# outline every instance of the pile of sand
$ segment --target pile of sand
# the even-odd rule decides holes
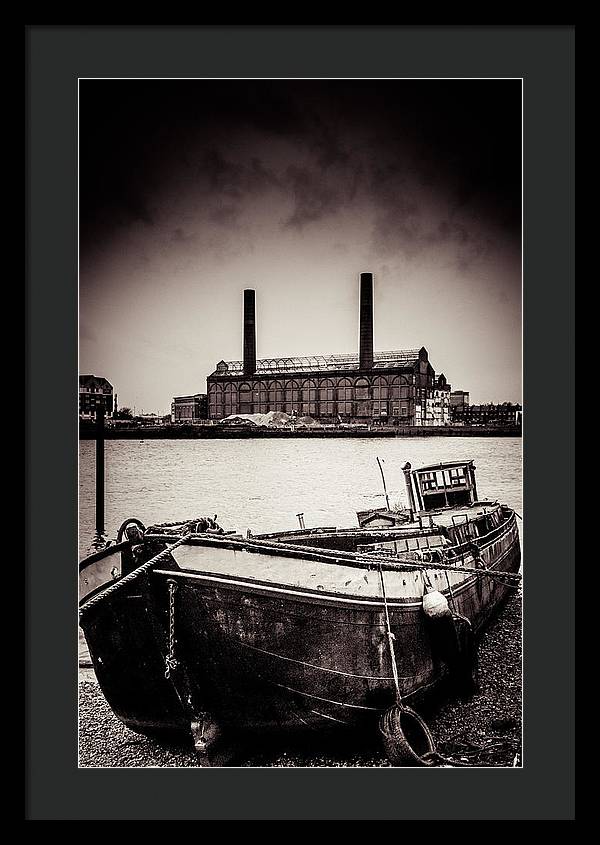
[[[291,418],[287,413],[280,411],[270,411],[262,416],[263,420],[262,424],[272,427],[282,427],[288,425],[290,422]]]
[[[298,418],[294,418],[282,411],[270,411],[264,414],[257,413],[253,414],[233,414],[219,421],[223,424],[232,425],[253,425],[261,427],[275,427],[280,428],[289,427],[293,425],[300,427],[321,427],[321,423],[309,416],[305,416]]]
[[[253,414],[237,414],[228,416],[219,422],[231,425],[248,424],[265,427],[284,427],[290,423],[291,417],[286,413],[279,411],[270,411],[264,414],[257,413]]]
[[[248,415],[250,414],[233,414],[219,421],[221,424],[236,425],[244,424],[257,425],[257,419],[263,416],[259,414]]]
[[[298,426],[315,427],[319,427],[321,424],[316,420],[309,416],[304,416],[297,419],[296,423]]]

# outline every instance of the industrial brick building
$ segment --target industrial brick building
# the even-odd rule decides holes
[[[360,276],[360,325],[358,354],[350,354],[256,359],[255,290],[244,290],[243,361],[220,361],[207,379],[208,415],[211,420],[218,420],[233,414],[248,414],[281,411],[297,417],[309,416],[325,423],[353,422],[386,423],[405,425],[440,425],[448,422],[450,387],[442,375],[437,379],[425,348],[373,353],[373,275],[364,272]]]

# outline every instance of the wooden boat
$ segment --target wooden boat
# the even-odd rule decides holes
[[[456,677],[463,687],[473,680],[473,638],[516,586],[521,554],[515,511],[495,501],[478,499],[473,461],[436,464],[414,470],[405,465],[410,509],[409,521],[391,527],[321,528],[245,537],[223,533],[213,520],[145,527],[133,519],[123,525],[116,544],[80,563],[80,619],[99,684],[114,713],[132,730],[151,734],[182,733],[193,736],[198,752],[209,752],[213,738],[247,732],[374,728],[388,709],[398,705],[415,719],[423,740],[414,760],[431,748],[426,728],[412,708],[420,696],[446,678]]]

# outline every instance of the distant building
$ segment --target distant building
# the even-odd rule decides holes
[[[171,407],[171,418],[173,422],[192,422],[198,420],[206,420],[208,416],[208,403],[207,394],[196,394],[187,396],[174,397]]]
[[[522,405],[506,402],[501,404],[461,405],[451,406],[451,422],[455,424],[478,426],[508,426],[521,424],[522,414]]]
[[[427,401],[427,413],[425,425],[436,426],[443,426],[450,424],[450,407],[451,385],[447,381],[443,373],[436,378]]]
[[[105,409],[105,415],[109,417],[113,416],[113,386],[103,377],[97,377],[94,375],[79,375],[79,415],[81,419],[92,419],[95,415],[96,409],[99,404],[103,404]]]
[[[438,387],[445,397],[434,396],[437,380],[425,348],[383,352],[373,352],[373,275],[362,272],[360,280],[359,347],[358,353],[275,358],[256,360],[256,343],[255,290],[244,290],[243,361],[219,361],[207,379],[209,419],[219,420],[231,415],[280,411],[299,417],[308,416],[326,423],[387,423],[410,426],[434,425],[434,411],[442,418],[441,403],[445,401],[446,388]],[[441,402],[437,409],[429,400]]]
[[[138,414],[133,417],[133,422],[139,425],[146,426],[156,426],[162,424],[162,417],[153,412]]]
[[[469,405],[469,392],[460,390],[456,390],[451,392],[450,397],[450,406],[452,407]]]

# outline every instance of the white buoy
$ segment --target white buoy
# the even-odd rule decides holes
[[[430,590],[423,595],[423,609],[426,615],[432,619],[439,619],[451,616],[451,612],[446,597],[440,592],[436,590]]]

